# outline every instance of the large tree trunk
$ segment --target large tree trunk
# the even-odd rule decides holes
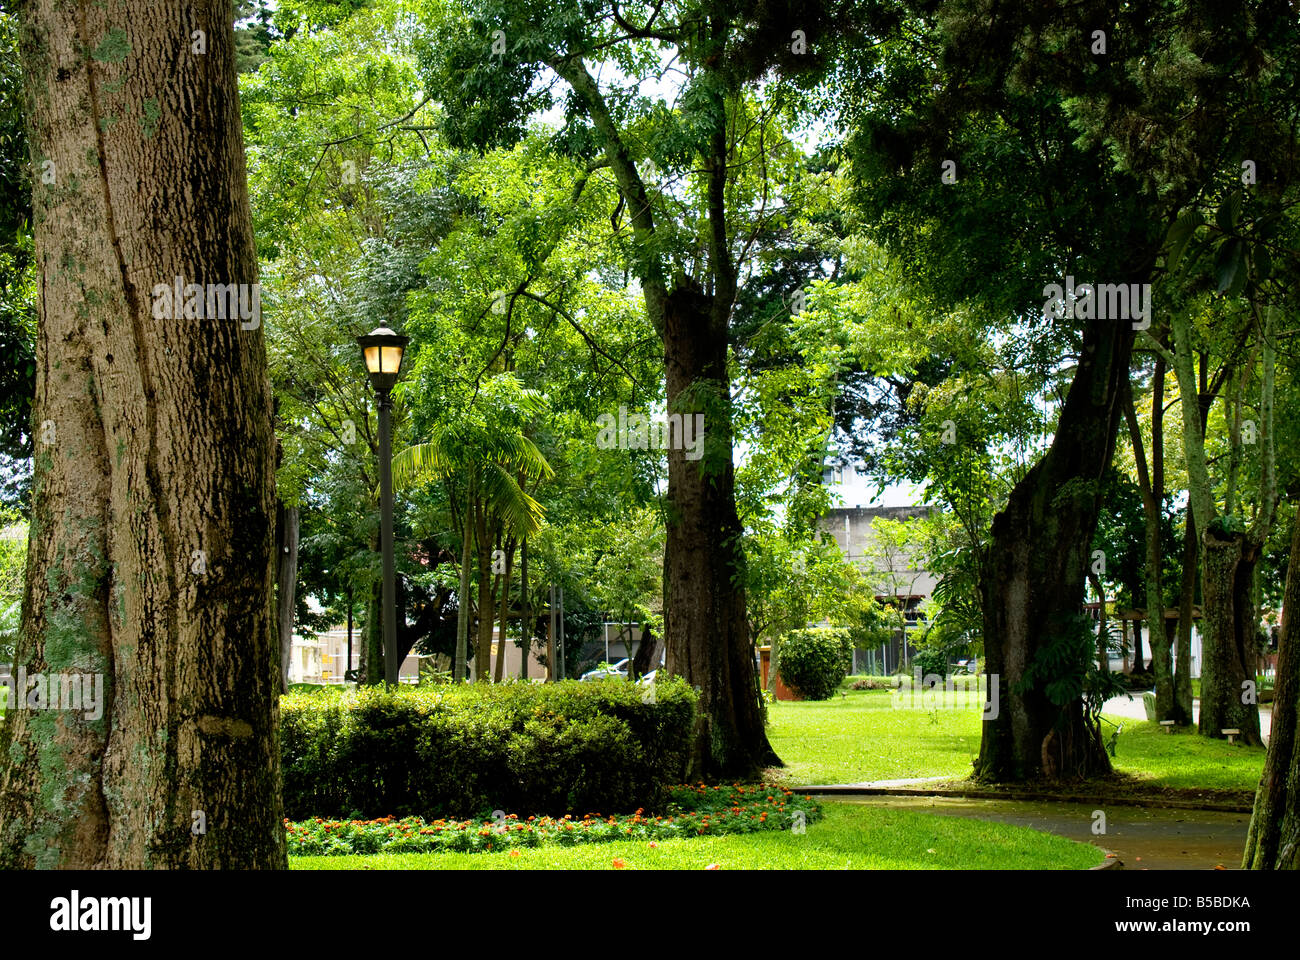
[[[1257,612],[1254,600],[1254,576],[1259,552],[1243,533],[1224,533],[1211,529],[1202,538],[1203,652],[1199,729],[1200,735],[1221,738],[1224,728],[1239,729],[1242,742],[1253,745],[1262,745],[1255,683]]]
[[[712,299],[690,288],[679,288],[671,294],[665,307],[664,332],[668,409],[685,420],[697,411],[705,413],[705,437],[702,458],[688,460],[679,438],[668,450],[669,485],[667,517],[665,625],[668,673],[686,677],[699,686],[700,708],[690,777],[704,779],[749,779],[763,768],[780,762],[768,742],[754,680],[753,650],[747,626],[740,524],[735,501],[727,353],[727,327],[713,316]]]
[[[1300,869],[1300,749],[1300,653],[1300,520],[1294,524],[1285,591],[1271,730],[1262,777],[1257,792],[1242,863],[1246,869]]]
[[[18,709],[12,701],[0,737],[0,866],[8,868],[286,868],[279,785],[278,700],[272,585],[275,506],[270,392],[260,320],[186,318],[157,297],[180,276],[182,284],[248,284],[250,308],[257,267],[247,195],[229,3],[203,0],[189,5],[182,29],[174,8],[140,0],[95,4],[33,0],[22,7],[22,51],[33,158],[50,158],[56,182],[34,188],[34,229],[41,290],[35,421],[47,427],[37,453],[26,589],[14,671],[103,685],[95,709]],[[190,53],[190,30],[205,31],[206,53]]]
[[[277,585],[276,595],[281,691],[287,694],[292,658],[292,640],[294,624],[299,544],[299,509],[295,506],[287,506],[282,503],[277,508]]]
[[[1128,325],[1092,324],[1084,332],[1082,357],[1062,411],[1054,441],[1045,455],[1013,489],[1006,508],[994,518],[991,543],[982,570],[986,672],[999,683],[1000,700],[996,714],[985,717],[976,774],[980,779],[1008,781],[1050,777],[1082,777],[1108,772],[1111,766],[1097,726],[1086,719],[1080,699],[1056,705],[1046,696],[1044,677],[1022,689],[1025,674],[1044,648],[1078,627],[1090,548],[1099,510],[1098,480],[1112,459],[1134,335]]]

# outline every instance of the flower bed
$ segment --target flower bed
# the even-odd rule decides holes
[[[295,822],[285,820],[289,854],[305,856],[427,852],[483,852],[554,844],[567,845],[629,839],[649,841],[791,829],[820,818],[820,809],[809,797],[793,795],[788,789],[763,784],[716,786],[676,786],[667,790],[668,802],[662,815],[647,816],[640,809],[633,815],[602,817],[598,815],[520,818],[513,814],[489,820],[424,820],[418,817],[347,820],[312,819]]]

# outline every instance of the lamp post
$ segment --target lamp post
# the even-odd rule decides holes
[[[397,381],[408,337],[397,334],[389,328],[382,326],[357,339],[375,392],[379,416],[379,455],[382,564],[383,568],[382,617],[386,685],[397,685],[398,677],[393,529],[393,497],[391,467],[391,390]]]

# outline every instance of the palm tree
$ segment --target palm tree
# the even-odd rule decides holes
[[[462,511],[463,544],[458,601],[458,622],[453,674],[458,680],[464,676],[469,634],[470,541],[475,540],[480,574],[479,617],[490,626],[481,630],[477,662],[479,677],[486,672],[491,616],[490,552],[497,532],[504,530],[521,537],[538,531],[544,518],[544,507],[524,489],[528,483],[553,478],[554,472],[537,445],[523,433],[526,424],[546,409],[541,393],[524,387],[512,374],[502,374],[486,382],[478,394],[481,402],[466,409],[462,416],[438,426],[429,441],[407,447],[393,458],[394,488],[402,489],[436,477],[451,486],[457,480],[463,481],[465,493]]]

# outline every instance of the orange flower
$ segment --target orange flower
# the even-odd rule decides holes
[[[612,866],[616,869],[620,869],[625,868],[626,864],[624,860],[620,858],[614,858],[612,861]]]
[[[659,844],[658,843],[654,841],[650,841],[648,845],[651,848],[658,848]]]
[[[721,864],[717,863],[711,863],[704,868],[707,870],[716,870],[721,869]]]
[[[511,850],[509,855],[513,858],[517,858],[520,856],[520,852],[517,850]]]

